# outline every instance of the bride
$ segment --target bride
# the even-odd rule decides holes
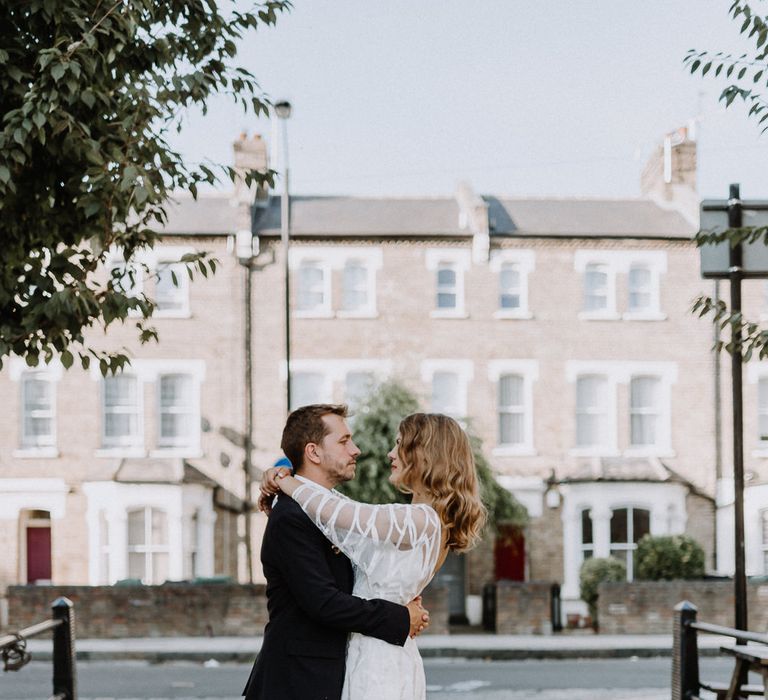
[[[353,595],[367,599],[380,598],[404,605],[419,595],[445,561],[448,551],[461,552],[475,545],[485,520],[485,510],[480,500],[475,464],[467,435],[455,420],[445,415],[417,413],[405,418],[400,424],[397,442],[388,455],[391,462],[390,482],[400,490],[413,496],[410,504],[371,505],[360,503],[312,482],[294,478],[287,469],[268,470],[263,479],[262,493],[275,493],[276,488],[296,501],[326,537],[352,561],[355,581]],[[353,633],[349,640],[342,700],[425,700],[426,686],[422,661],[415,642],[410,637],[402,648],[368,636]]]

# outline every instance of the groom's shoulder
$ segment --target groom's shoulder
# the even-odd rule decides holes
[[[301,507],[290,497],[283,495],[277,497],[272,509],[270,519],[275,518],[278,520],[292,520],[298,518],[303,521],[307,517]]]

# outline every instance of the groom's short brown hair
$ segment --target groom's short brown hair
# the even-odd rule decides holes
[[[282,434],[281,447],[285,455],[290,461],[296,473],[301,469],[305,446],[310,443],[320,443],[328,432],[326,425],[322,420],[323,416],[333,414],[346,418],[348,414],[348,406],[341,404],[311,404],[299,408],[290,413],[287,420]]]

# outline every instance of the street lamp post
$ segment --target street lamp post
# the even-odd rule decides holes
[[[286,386],[286,413],[290,412],[291,402],[291,345],[290,322],[290,281],[289,258],[290,213],[289,190],[289,173],[287,123],[292,111],[291,103],[281,100],[274,105],[274,111],[281,125],[280,137],[281,141],[281,159],[283,186],[281,197],[281,239],[284,257],[284,302],[285,316],[284,320],[285,332]]]
[[[748,622],[745,553],[743,423],[742,373],[743,368],[742,333],[738,322],[731,326],[731,351],[733,450],[734,527],[734,566],[735,628],[746,631]],[[703,277],[713,279],[728,279],[730,283],[730,313],[739,317],[741,312],[741,284],[744,279],[768,279],[768,247],[761,240],[744,242],[734,245],[726,240],[716,244],[706,244],[701,247],[701,271]],[[768,201],[741,200],[739,184],[731,184],[728,200],[704,200],[701,205],[701,230],[707,232],[768,226]]]

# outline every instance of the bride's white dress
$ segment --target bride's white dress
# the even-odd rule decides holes
[[[380,598],[405,605],[421,592],[433,576],[441,545],[441,527],[439,517],[433,508],[424,504],[413,505],[399,504],[373,505],[359,503],[311,482],[303,481],[291,496],[330,540],[352,561],[354,572],[354,595],[366,599]],[[374,638],[355,633],[351,635],[348,648],[342,700],[425,700],[426,685],[422,661],[414,640],[409,638],[402,648]]]

